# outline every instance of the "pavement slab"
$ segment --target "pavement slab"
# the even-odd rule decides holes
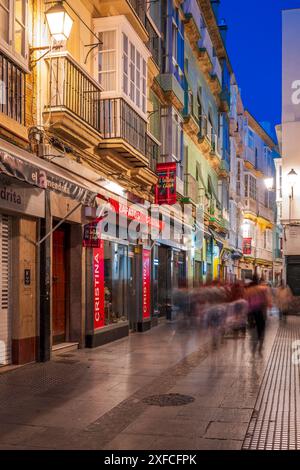
[[[241,449],[253,418],[264,375],[279,325],[276,320],[270,319],[263,350],[260,355],[254,350],[252,332],[247,333],[246,338],[225,339],[214,349],[207,332],[183,328],[174,322],[164,323],[143,334],[135,333],[126,338],[92,350],[87,349],[58,354],[48,363],[34,364],[0,375],[0,449],[106,449],[114,450],[141,449],[149,450],[204,449]],[[142,401],[150,395],[177,393],[192,396],[194,402],[181,406],[152,406]]]

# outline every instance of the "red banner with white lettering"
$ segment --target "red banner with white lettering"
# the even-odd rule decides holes
[[[151,271],[151,251],[149,250],[143,249],[143,253],[142,280],[143,285],[142,288],[142,315],[143,319],[150,318],[150,291],[151,285],[150,281]]]
[[[155,200],[156,204],[166,204],[171,205],[176,204],[176,162],[169,162],[165,163],[157,164],[157,168],[158,182],[156,186],[155,195]]]
[[[243,241],[243,254],[246,255],[251,255],[252,247],[252,238],[244,238]]]
[[[94,301],[94,329],[102,328],[105,324],[104,305],[104,241],[100,239],[99,247],[93,249],[93,279]]]

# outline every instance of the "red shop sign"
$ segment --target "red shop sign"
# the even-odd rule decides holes
[[[252,245],[252,238],[244,238],[243,241],[243,254],[246,255],[251,255]]]
[[[133,206],[122,203],[111,198],[109,198],[109,202],[113,207],[115,209],[116,213],[127,218],[152,227],[162,230],[164,223],[155,218],[152,217],[147,213],[142,210],[140,210]]]
[[[151,262],[151,252],[152,251],[143,249],[143,255],[142,278],[142,315],[143,319],[151,318],[150,317],[150,284]]]
[[[102,328],[105,324],[104,305],[104,241],[100,239],[99,247],[93,249],[93,279],[94,301],[94,329]]]
[[[158,182],[156,186],[155,193],[156,204],[166,204],[171,205],[176,204],[176,162],[168,162],[166,163],[157,164],[157,168]]]

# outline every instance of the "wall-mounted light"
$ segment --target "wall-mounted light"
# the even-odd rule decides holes
[[[68,40],[70,35],[73,23],[73,20],[67,12],[63,6],[61,2],[51,7],[47,10],[45,14],[51,37],[58,42]]]
[[[48,9],[45,14],[46,20],[48,25],[49,31],[51,38],[56,43],[51,46],[44,46],[34,47],[30,48],[30,52],[41,51],[46,50],[39,58],[35,60],[31,60],[31,66],[32,68],[52,50],[56,50],[62,48],[62,43],[68,39],[70,35],[73,23],[73,20],[62,5],[62,2],[57,2],[56,4]]]
[[[287,175],[289,184],[291,188],[291,196],[290,194],[291,199],[293,199],[294,193],[294,185],[296,184],[298,175],[294,169],[292,169]]]

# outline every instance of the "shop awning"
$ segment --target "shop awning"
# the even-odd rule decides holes
[[[77,201],[87,206],[96,206],[96,201],[97,193],[93,192],[86,186],[79,182],[75,175],[71,180],[69,173],[61,168],[52,170],[52,165],[48,162],[42,161],[39,163],[38,158],[24,151],[24,153],[30,157],[30,160],[24,157],[18,156],[11,152],[0,150],[0,173],[16,178],[20,181],[22,181],[41,189],[50,190]]]

